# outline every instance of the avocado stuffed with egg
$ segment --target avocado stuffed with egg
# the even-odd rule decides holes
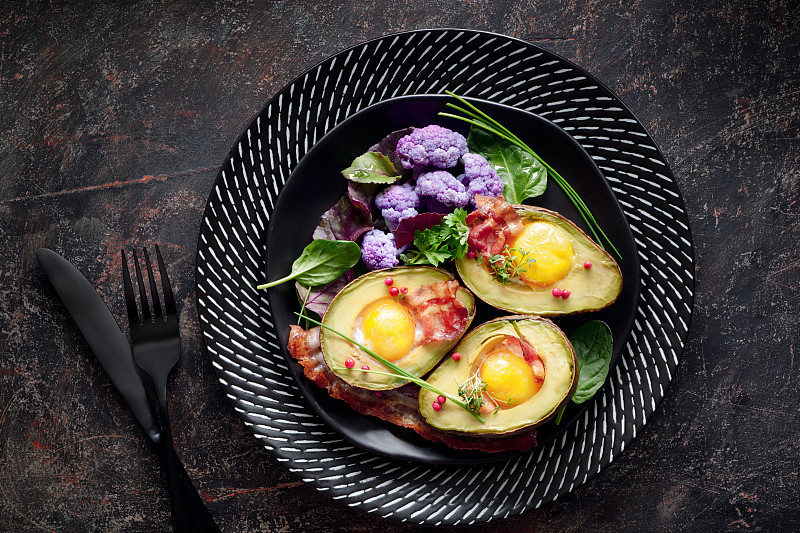
[[[621,293],[622,277],[619,267],[612,257],[573,223],[559,214],[543,208],[524,205],[510,205],[501,198],[479,197],[475,198],[478,208],[466,219],[470,227],[469,243],[472,256],[456,260],[456,267],[465,285],[478,297],[494,307],[511,312],[549,316],[558,316],[599,310],[613,303]]]
[[[422,376],[437,364],[465,332],[475,313],[474,297],[445,271],[431,267],[399,267],[374,271],[360,277],[349,284],[334,298],[324,316],[322,325],[345,334],[384,358],[416,376]],[[372,390],[393,389],[409,382],[401,376],[389,375],[390,370],[352,343],[328,329],[321,331],[321,347],[326,363],[337,376],[351,385]]]
[[[477,435],[509,435],[534,428],[551,419],[571,397],[578,383],[578,364],[573,347],[563,332],[548,319],[535,316],[509,316],[492,320],[477,327],[463,338],[455,349],[456,357],[450,357],[432,372],[426,381],[434,387],[451,394],[461,396],[474,413],[481,413],[482,421],[468,411],[448,402],[440,404],[437,394],[423,388],[419,395],[419,409],[428,424],[440,430]]]

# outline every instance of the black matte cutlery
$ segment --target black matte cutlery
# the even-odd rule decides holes
[[[86,279],[71,263],[52,250],[41,248],[36,251],[37,258],[62,301],[111,381],[155,448],[163,468],[167,469],[170,462],[170,450],[179,476],[179,487],[195,529],[205,532],[220,532],[213,518],[197,492],[174,451],[167,448],[159,422],[147,395],[142,379],[131,356],[131,347],[105,303]]]

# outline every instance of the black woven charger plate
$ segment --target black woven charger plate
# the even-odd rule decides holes
[[[685,207],[669,167],[644,128],[613,94],[579,67],[533,45],[508,37],[466,30],[424,30],[383,37],[343,51],[304,73],[268,102],[230,152],[208,200],[199,235],[196,275],[198,310],[207,351],[221,383],[234,408],[259,441],[300,478],[347,505],[385,517],[421,524],[472,524],[501,519],[547,503],[581,485],[623,451],[654,412],[676,370],[688,331],[694,290],[693,250]],[[428,465],[388,458],[356,447],[336,433],[306,403],[283,356],[267,295],[253,288],[265,279],[266,237],[277,198],[298,161],[322,136],[354,113],[377,102],[404,95],[441,93],[446,90],[531,111],[557,124],[583,146],[605,175],[630,227],[641,263],[641,281],[632,330],[608,381],[581,416],[557,436],[531,452],[488,463],[471,465]]]

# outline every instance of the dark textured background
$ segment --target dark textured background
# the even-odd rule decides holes
[[[180,302],[184,355],[171,381],[170,396],[176,447],[223,531],[400,532],[414,528],[348,509],[297,480],[256,442],[225,399],[201,344],[194,299],[194,258],[201,214],[220,163],[250,119],[283,85],[323,58],[364,40],[402,30],[430,27],[461,27],[494,31],[525,39],[579,64],[611,88],[641,120],[663,152],[684,194],[696,248],[697,293],[689,341],[665,401],[638,437],[607,469],[571,494],[547,506],[474,531],[794,531],[800,529],[800,372],[795,357],[800,337],[800,73],[800,19],[789,1],[760,2],[444,1],[404,3],[388,0],[308,2],[159,2],[148,0],[131,6],[82,2],[4,2],[0,13],[0,531],[161,531],[170,528],[165,482],[152,449],[121,402],[35,261],[34,249],[46,245],[70,258],[98,289],[119,319],[123,318],[118,252],[123,246],[161,243]]]

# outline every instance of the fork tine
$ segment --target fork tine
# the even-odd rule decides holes
[[[160,299],[155,281],[151,262],[146,248],[143,249],[145,262],[147,269],[149,281],[151,298],[152,298],[153,309],[153,313],[156,318],[162,317],[162,315]]]
[[[152,321],[152,316],[148,302],[147,295],[137,255],[135,249],[133,251],[134,268],[137,280],[142,308],[142,319],[145,321]]]
[[[134,323],[134,322],[139,323],[139,316],[136,301],[134,294],[127,260],[124,249],[121,253],[122,255],[123,277],[124,292],[129,322]]]
[[[171,288],[163,258],[158,245],[155,245],[156,254],[162,283],[163,292],[165,307],[165,313],[167,317],[172,316],[177,316],[177,314],[173,292]]]

